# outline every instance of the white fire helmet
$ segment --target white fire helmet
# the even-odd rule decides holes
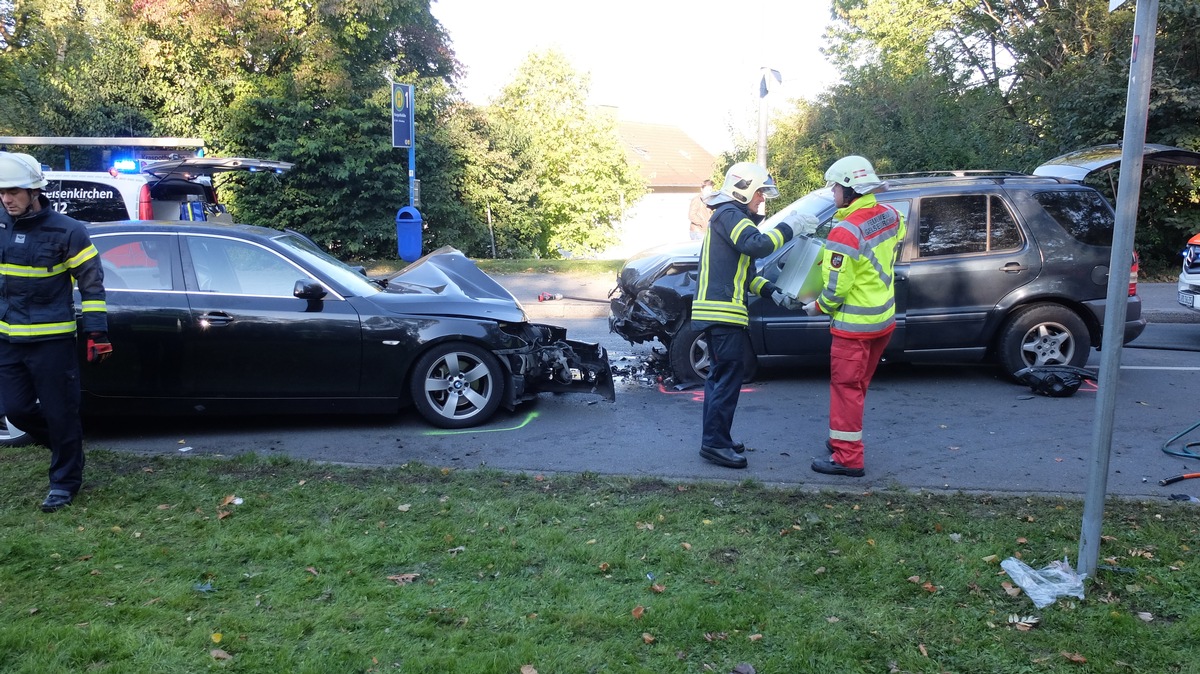
[[[772,177],[762,166],[751,162],[739,162],[730,167],[726,174],[725,179],[720,192],[743,204],[747,204],[760,189],[766,199],[773,199],[779,196],[779,192]]]
[[[0,151],[0,188],[14,188],[39,189],[46,186],[47,182],[38,161],[33,157],[24,153],[13,153]]]
[[[825,173],[824,177],[827,182],[827,187],[837,184],[850,188],[859,194],[868,194],[882,187],[883,183],[876,174],[871,164],[866,158],[855,155],[851,155],[842,158],[833,163]]]

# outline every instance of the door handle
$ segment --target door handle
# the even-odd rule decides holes
[[[200,318],[201,325],[205,327],[216,326],[222,326],[227,325],[233,322],[233,317],[224,312],[210,312],[203,314]]]
[[[1007,273],[1018,273],[1027,270],[1027,267],[1018,262],[1010,262],[1000,267],[1000,271]]]

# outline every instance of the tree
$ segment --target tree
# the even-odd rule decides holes
[[[820,96],[814,104],[802,104],[771,138],[774,173],[799,176],[810,183],[817,170],[844,154],[863,154],[875,160],[880,171],[917,171],[956,168],[990,168],[1029,171],[1044,161],[1065,152],[1122,138],[1133,16],[1132,4],[1110,14],[1105,0],[833,0],[830,5],[836,20],[826,52],[843,74],[843,81]],[[1200,15],[1194,0],[1161,0],[1147,140],[1200,150]],[[1143,189],[1137,241],[1144,263],[1170,264],[1187,232],[1200,229],[1199,172],[1164,174],[1149,170]]]
[[[614,120],[588,108],[586,101],[589,84],[587,76],[576,73],[562,54],[553,50],[529,55],[514,79],[488,108],[488,120],[501,145],[517,157],[517,163],[532,172],[534,189],[526,192],[527,184],[517,181],[509,191],[501,180],[497,182],[512,202],[529,208],[536,231],[535,252],[545,258],[598,252],[615,240],[617,227],[624,210],[632,206],[647,191],[642,177],[629,163],[617,137]],[[523,230],[529,223],[517,222]],[[508,229],[508,223],[499,223],[501,228]]]

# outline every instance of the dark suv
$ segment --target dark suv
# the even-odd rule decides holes
[[[1070,180],[1005,172],[954,172],[937,175],[887,176],[887,189],[877,199],[898,209],[910,223],[895,272],[897,326],[886,355],[889,360],[940,362],[994,361],[1010,374],[1031,365],[1060,364],[1084,366],[1092,348],[1101,346],[1114,211],[1100,192]],[[709,366],[705,337],[690,327],[690,307],[697,285],[699,242],[648,250],[625,263],[611,297],[610,330],[635,344],[657,340],[666,346],[674,378],[679,382],[703,380]],[[746,355],[751,374],[758,356],[827,356],[830,345],[828,318],[782,309],[771,301],[749,297],[751,352]],[[760,273],[770,280],[778,279],[792,246],[825,238],[835,209],[830,189],[818,189],[786,207],[763,223],[764,232],[796,211],[816,216],[822,224],[815,232],[804,232],[777,252],[757,262]],[[1137,260],[1118,272],[1129,275],[1127,318],[1123,338],[1128,343],[1146,327],[1136,290]]]

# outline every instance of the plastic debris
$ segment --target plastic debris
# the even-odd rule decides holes
[[[1001,562],[1001,566],[1012,580],[1021,588],[1039,609],[1054,603],[1060,596],[1073,596],[1080,599],[1084,598],[1083,584],[1086,574],[1076,574],[1065,557],[1062,561],[1054,560],[1046,567],[1036,570],[1014,557],[1010,557]]]

